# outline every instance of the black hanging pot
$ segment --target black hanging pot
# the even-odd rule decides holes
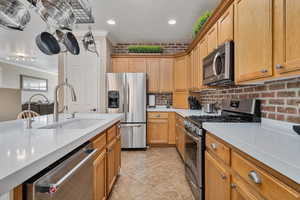
[[[56,38],[51,34],[47,32],[43,32],[37,36],[36,39],[36,43],[38,47],[44,54],[49,55],[54,55],[60,53],[61,49],[59,44]]]
[[[68,32],[64,34],[63,38],[63,42],[69,52],[74,55],[79,55],[80,51],[80,48],[77,40],[73,33],[69,32]]]

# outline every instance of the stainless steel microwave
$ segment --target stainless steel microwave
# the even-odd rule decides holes
[[[224,85],[233,84],[234,82],[234,43],[233,41],[229,41],[224,44],[207,56],[203,61],[203,74],[204,84],[207,85]]]

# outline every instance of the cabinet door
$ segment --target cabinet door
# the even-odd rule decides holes
[[[183,127],[180,128],[179,137],[179,151],[183,160],[185,159],[185,128]]]
[[[131,73],[145,73],[147,72],[147,68],[146,59],[144,58],[130,58],[129,61],[128,72]]]
[[[175,120],[176,122],[175,117],[175,113],[171,112],[173,113],[169,113],[169,119],[168,121],[169,125],[168,130],[169,128],[169,142],[167,143],[172,144],[176,144],[176,133],[175,135],[176,131],[175,126],[176,123]]]
[[[94,199],[97,200],[105,200],[107,195],[106,190],[106,150],[105,148],[94,161],[93,163],[94,169]]]
[[[112,58],[112,62],[111,71],[113,73],[121,73],[128,72],[128,67],[129,63],[128,58]]]
[[[200,75],[199,80],[199,87],[200,89],[203,88],[203,59],[208,55],[207,42],[207,37],[204,37],[199,43],[199,77]]]
[[[119,134],[116,139],[115,152],[115,172],[116,176],[119,174],[121,166],[121,137]]]
[[[274,60],[276,73],[282,75],[300,75],[300,29],[300,20],[299,16],[300,10],[300,1],[294,0],[275,0],[274,3],[274,37],[275,46],[274,49]]]
[[[149,119],[148,122],[148,140],[149,144],[168,144],[169,136],[168,123],[168,119]]]
[[[273,72],[272,71],[272,0],[235,0],[235,15],[234,19],[235,23],[234,29],[235,45],[235,72],[236,82],[248,81],[266,77],[272,76]]]
[[[187,60],[186,58],[187,63],[188,73],[187,83],[187,87],[189,90],[193,90],[194,88],[194,84],[195,86],[194,81],[195,83],[194,78],[194,61],[193,63],[194,59],[193,58],[194,50],[189,54],[187,56]]]
[[[218,163],[210,154],[206,152],[205,155],[205,199],[208,200],[230,200],[230,176],[228,172],[223,168],[222,164]]]
[[[179,134],[181,130],[179,124],[176,123],[175,132],[175,143],[177,151],[179,151]]]
[[[116,140],[115,138],[107,147],[107,194],[109,194],[112,188],[116,178],[115,167],[116,154],[115,150]]]
[[[175,62],[174,77],[174,87],[175,91],[186,91],[187,89],[187,76],[186,61],[186,57],[184,56],[177,58]]]
[[[222,16],[218,21],[218,44],[221,45],[227,41],[230,41],[234,39],[233,31],[234,17],[234,7],[232,4],[228,9]]]
[[[179,109],[187,109],[189,108],[188,101],[188,96],[189,96],[188,92],[174,92],[173,95],[173,107]]]
[[[247,186],[241,183],[237,178],[233,178],[231,186],[231,200],[263,200],[263,198],[255,196],[252,192],[248,185]]]
[[[160,86],[159,87],[160,92],[164,93],[165,92],[173,92],[174,72],[173,74],[174,63],[174,59],[170,58],[163,58],[161,59],[160,60],[160,70],[159,75],[160,77],[159,82]]]
[[[218,46],[218,23],[217,23],[208,31],[207,35],[208,51],[208,53],[210,53],[214,51]]]
[[[148,92],[159,92],[160,78],[160,73],[159,75],[160,69],[160,59],[147,59],[147,65],[148,83]]]

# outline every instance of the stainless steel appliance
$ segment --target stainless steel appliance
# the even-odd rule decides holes
[[[199,110],[201,109],[201,105],[199,101],[198,101],[196,97],[192,96],[189,96],[188,98],[189,108],[192,110]]]
[[[107,73],[107,90],[108,102],[107,113],[124,113],[125,119],[121,124],[120,128],[122,140],[122,148],[146,148],[146,82],[147,78],[145,73]]]
[[[210,103],[206,104],[204,104],[203,107],[203,111],[206,113],[213,113],[217,112],[216,106],[215,102],[214,104]]]
[[[88,143],[75,150],[64,158],[60,160],[37,175],[27,181],[25,185],[25,195],[27,200],[83,200],[81,199],[89,200],[94,200],[93,191],[93,158],[97,150],[92,149],[92,145]]]
[[[216,85],[233,84],[234,82],[234,45],[233,41],[229,41],[231,42],[227,42],[214,51],[206,57],[203,61],[203,69],[204,67],[203,74],[204,84],[207,85]]]
[[[222,115],[193,116],[187,117],[184,122],[186,135],[185,136],[185,167],[186,177],[191,187],[193,193],[196,200],[204,200],[205,194],[204,195],[205,187],[205,176],[204,178],[205,170],[204,166],[205,138],[205,131],[202,127],[202,122],[229,122],[233,123],[254,122],[260,122],[260,105],[259,101],[250,99],[248,100],[235,101],[233,100],[227,100],[222,103]]]

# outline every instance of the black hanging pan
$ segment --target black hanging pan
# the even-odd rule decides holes
[[[36,39],[36,43],[38,47],[44,54],[49,55],[54,55],[60,53],[60,46],[56,38],[51,34],[47,32],[43,32],[37,36]]]

